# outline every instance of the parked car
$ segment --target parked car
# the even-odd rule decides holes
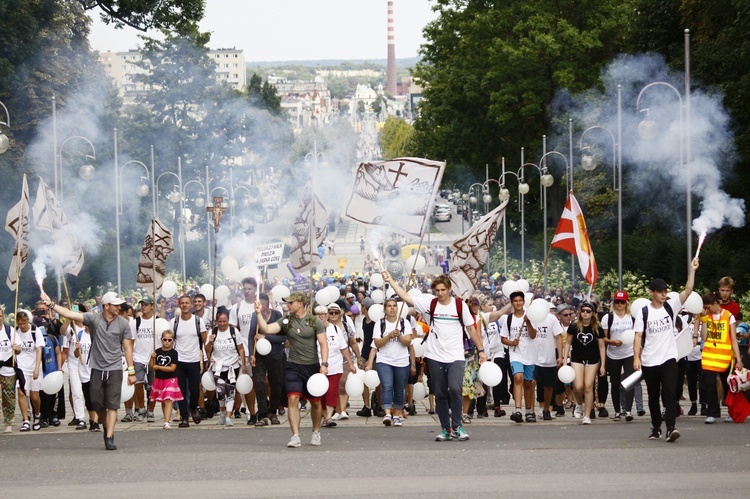
[[[444,205],[435,205],[433,212],[433,218],[435,222],[441,222],[450,221],[452,218],[452,211],[449,205]]]

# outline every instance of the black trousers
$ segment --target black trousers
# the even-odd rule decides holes
[[[702,371],[701,366],[701,360],[693,360],[695,361],[688,360],[686,374],[689,396],[691,403],[696,403],[699,399],[699,394],[701,404],[705,404],[705,397],[703,388],[700,383]]]
[[[633,355],[624,359],[612,359],[607,356],[606,367],[611,380],[613,406],[616,414],[623,412],[631,412],[634,398],[634,390],[625,391],[625,406],[623,411],[621,405],[621,381],[629,376],[634,372],[633,365]]]
[[[272,414],[276,414],[278,407],[280,404],[283,385],[285,375],[284,362],[283,358],[275,360],[257,354],[256,359],[256,364],[253,368],[253,385],[255,389],[258,409],[257,413],[258,419],[265,418]],[[266,377],[270,388],[270,394],[266,394]]]
[[[183,396],[183,400],[178,402],[181,418],[188,421],[189,417],[188,407],[191,412],[197,410],[200,394],[200,383],[201,379],[200,366],[199,362],[190,363],[178,362],[177,374],[178,380],[178,384]]]
[[[501,369],[503,374],[501,382],[499,384],[492,388],[493,397],[496,407],[502,404],[508,405],[510,399],[510,395],[508,385],[510,367],[507,355],[502,358],[495,358],[494,361]]]
[[[668,430],[675,428],[677,404],[677,389],[678,367],[675,359],[671,359],[658,366],[648,367],[642,366],[643,378],[646,383],[647,388],[649,409],[653,428],[661,429],[662,418],[662,414],[660,402],[660,396],[665,410],[664,420]]]

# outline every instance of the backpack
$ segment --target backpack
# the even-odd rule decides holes
[[[401,332],[402,336],[403,335],[405,334],[405,320],[404,318],[400,318]],[[386,322],[384,317],[380,320],[381,326],[381,338],[383,333],[385,332],[385,326]]]
[[[196,315],[194,315],[195,321],[196,330],[198,338],[199,343],[199,347],[202,351],[203,347],[203,343],[200,330],[200,318]],[[180,314],[174,316],[174,337],[176,342],[178,327],[179,320]]]
[[[236,334],[234,326],[229,325],[229,329],[230,335],[234,343],[237,352],[239,356],[239,351],[238,346],[236,340]],[[215,335],[218,333],[218,326],[213,328],[212,334]],[[211,360],[210,355],[208,359],[207,358],[207,363],[210,363]]]
[[[644,330],[642,334],[641,344],[642,348],[645,344],[647,324],[648,312],[648,304],[642,308],[642,314],[643,320]],[[672,323],[673,328],[675,327],[675,323],[674,312],[670,304],[665,301],[664,303],[664,307],[667,312],[670,319]]]
[[[434,313],[438,302],[438,298],[435,298],[431,301],[429,309],[430,321],[429,325],[431,329],[424,335],[421,343],[424,344],[427,338],[433,329],[434,317]],[[463,308],[463,301],[459,299],[454,298],[459,322],[465,335],[465,327],[462,316]]]
[[[611,311],[606,314],[606,316],[608,320],[608,330],[611,330],[614,314],[615,313]],[[635,318],[631,315],[632,325],[634,326],[635,322]],[[644,320],[646,316],[647,318],[647,312],[644,316]],[[666,301],[665,304],[666,306]]]

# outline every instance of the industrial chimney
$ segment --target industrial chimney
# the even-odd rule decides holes
[[[395,35],[393,11],[393,1],[388,1],[388,44],[387,67],[387,76],[386,91],[393,95],[397,95],[396,57],[395,52]]]

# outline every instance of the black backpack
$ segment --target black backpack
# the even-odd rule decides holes
[[[194,315],[195,321],[195,325],[199,343],[199,347],[202,351],[203,347],[203,343],[200,330],[200,318],[196,315]],[[176,343],[177,333],[180,314],[174,316],[174,337]],[[137,329],[138,325],[136,328]],[[236,346],[236,341],[235,344]]]
[[[641,346],[644,347],[645,343],[647,325],[648,313],[648,304],[642,308],[642,314],[643,320],[644,330],[642,334]],[[673,328],[675,327],[675,323],[674,312],[670,304],[665,301],[664,303],[664,307],[667,312],[670,319],[672,323]]]
[[[435,298],[431,301],[429,310],[430,320],[429,327],[430,325],[430,330],[424,335],[421,343],[423,344],[426,340],[430,333],[432,332],[434,319],[434,313],[438,302],[438,298]],[[462,316],[463,308],[463,301],[457,298],[453,298],[455,299],[457,313],[459,322],[466,335],[465,328]]]

